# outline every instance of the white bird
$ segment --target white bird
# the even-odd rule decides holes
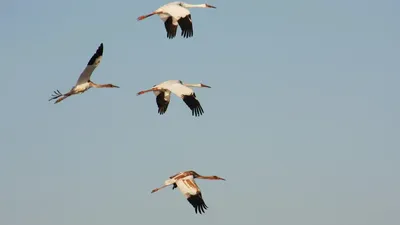
[[[185,171],[172,176],[164,182],[164,185],[158,188],[152,190],[151,193],[157,192],[161,189],[171,185],[173,185],[172,189],[179,188],[182,194],[186,197],[188,201],[195,209],[196,214],[198,213],[203,214],[208,207],[205,203],[203,199],[201,191],[194,179],[199,178],[197,179],[220,180],[224,180],[226,179],[216,176],[204,176],[200,175],[194,171]]]
[[[156,85],[155,85],[150,89],[138,92],[137,95],[141,95],[151,91],[156,95],[156,100],[159,114],[161,115],[165,113],[169,105],[171,92],[181,98],[191,110],[193,116],[199,116],[204,113],[203,109],[196,97],[196,95],[193,90],[188,87],[202,87],[211,88],[210,86],[203,84],[185,84],[180,80],[169,80]]]
[[[119,88],[119,87],[112,84],[97,84],[91,81],[90,78],[93,72],[100,63],[102,58],[103,52],[103,43],[101,43],[96,52],[92,56],[83,72],[81,74],[75,86],[68,92],[64,94],[62,94],[59,90],[55,91],[51,98],[50,97],[49,101],[56,99],[57,99],[54,104],[61,102],[63,100],[71,95],[80,94],[84,93],[84,92],[93,87],[98,88]]]
[[[190,4],[183,2],[175,1],[177,2],[172,2],[162,6],[153,12],[149,14],[141,16],[137,18],[138,21],[142,20],[153,15],[158,15],[164,23],[168,38],[170,39],[175,38],[178,25],[179,25],[182,31],[181,36],[188,38],[193,36],[193,28],[191,16],[189,8],[217,8],[207,4]]]

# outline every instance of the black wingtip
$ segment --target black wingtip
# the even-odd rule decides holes
[[[165,99],[165,92],[161,91],[157,96],[156,98],[156,102],[158,107],[158,113],[161,115],[165,114],[168,108],[169,102],[169,101]]]
[[[96,51],[90,59],[88,63],[86,64],[88,65],[92,65],[96,62],[96,58],[97,59],[103,55],[103,44],[102,42]]]
[[[194,93],[191,95],[185,95],[183,98],[183,100],[191,110],[192,112],[192,116],[197,116],[195,117],[201,116],[204,112],[204,111],[201,105],[197,99],[196,100],[196,96]]]
[[[181,18],[178,20],[178,24],[180,25],[182,31],[181,32],[181,36],[185,38],[188,38],[193,37],[193,25],[191,19],[191,14],[189,14],[185,17]]]
[[[188,198],[187,199],[191,205],[195,208],[195,212],[196,214],[198,213],[202,214],[206,212],[204,211],[208,209],[208,206],[207,206],[202,198],[201,193],[197,193],[199,194],[193,195]]]
[[[98,56],[102,56],[103,54],[103,50],[104,48],[103,43],[101,43],[97,50],[95,54]]]

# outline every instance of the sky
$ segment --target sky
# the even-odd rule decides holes
[[[394,225],[400,224],[400,142],[399,96],[400,2],[395,0],[338,0],[268,1],[208,0],[218,9],[191,9],[195,37],[188,39],[181,38],[179,28],[177,38],[168,40],[161,20],[156,15],[138,23],[137,17],[151,12],[167,2],[163,0],[144,1],[116,0],[25,1],[21,0],[4,0],[0,9],[1,40],[0,45],[1,112],[0,123],[0,224],[5,225],[141,225],[167,224],[252,225]],[[159,116],[153,93],[137,96],[137,92],[171,79],[210,85],[212,89],[194,89],[205,111],[201,117],[194,117],[181,99],[173,95],[166,115]],[[227,181],[197,181],[208,209],[204,215],[197,214],[180,192],[170,188],[151,194],[152,189],[162,185],[169,176],[184,170],[194,170],[203,175],[223,176]],[[113,83],[121,89],[92,89],[81,95],[73,96],[58,104],[47,101],[54,90],[69,91],[100,43],[104,43],[103,60],[91,77],[95,83]]]

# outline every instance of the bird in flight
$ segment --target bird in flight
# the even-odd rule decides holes
[[[154,15],[159,15],[160,18],[164,23],[167,34],[167,38],[171,39],[175,37],[176,35],[178,24],[182,31],[181,36],[185,38],[193,37],[193,27],[191,15],[189,8],[215,8],[217,7],[207,4],[190,4],[183,2],[175,1],[177,2],[172,2],[162,6],[153,12],[149,14],[141,16],[137,18],[138,21],[142,20]]]
[[[203,199],[201,191],[194,179],[220,180],[224,180],[226,179],[216,176],[204,176],[200,175],[196,172],[191,170],[192,171],[187,171],[178,173],[170,177],[165,181],[163,186],[154,189],[150,192],[152,193],[156,192],[168,186],[173,185],[172,190],[178,188],[188,201],[194,208],[196,214],[199,213],[201,214],[206,212],[204,211],[209,208],[205,203]]]
[[[141,95],[151,91],[156,95],[156,101],[158,108],[158,112],[160,115],[164,114],[167,110],[170,100],[171,92],[173,93],[182,99],[190,109],[192,112],[192,116],[200,116],[205,112],[196,97],[196,95],[193,90],[188,87],[196,87],[201,88],[203,87],[208,88],[212,88],[209,86],[201,83],[197,84],[185,84],[180,80],[169,80],[156,85],[155,85],[150,89],[138,92],[137,95]]]
[[[50,97],[49,101],[56,99],[57,99],[54,104],[58,103],[70,96],[77,94],[81,94],[93,87],[96,88],[119,88],[118,86],[111,84],[97,84],[91,81],[90,78],[93,72],[100,63],[102,58],[103,52],[103,43],[101,43],[97,50],[90,59],[87,65],[81,74],[75,86],[68,92],[64,94],[62,94],[59,90],[55,91],[51,98]]]

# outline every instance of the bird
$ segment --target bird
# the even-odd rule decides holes
[[[205,203],[203,199],[201,191],[194,179],[220,180],[224,180],[226,179],[216,176],[203,176],[192,170],[188,170],[190,171],[181,172],[169,177],[169,179],[165,181],[163,186],[153,189],[150,193],[154,193],[168,186],[173,185],[172,190],[178,188],[187,199],[190,204],[194,207],[196,215],[198,213],[205,213],[205,210],[209,208]]]
[[[212,88],[209,86],[201,83],[197,84],[185,84],[180,80],[169,80],[156,85],[155,85],[150,89],[141,91],[137,93],[137,96],[144,94],[151,91],[156,95],[156,101],[158,108],[158,112],[161,116],[166,112],[170,101],[171,92],[173,93],[182,99],[190,109],[192,111],[192,115],[197,117],[203,115],[204,111],[199,101],[197,100],[196,95],[193,90],[188,87],[197,87],[202,88],[200,87]]]
[[[97,84],[91,81],[90,78],[93,72],[100,63],[103,55],[103,51],[104,47],[102,42],[96,51],[90,59],[85,68],[78,79],[76,84],[69,92],[62,94],[59,90],[55,91],[51,98],[50,97],[49,101],[56,99],[58,99],[53,103],[56,104],[69,97],[76,94],[81,94],[93,87],[98,88],[118,88],[120,87],[112,84]]]
[[[193,37],[193,28],[191,14],[188,8],[212,8],[216,9],[216,7],[208,4],[191,4],[183,2],[175,1],[177,2],[172,2],[162,6],[150,14],[139,16],[136,20],[140,21],[154,15],[159,15],[160,18],[164,23],[167,34],[167,38],[172,39],[176,36],[177,28],[179,24],[182,31],[181,36],[185,38]]]

